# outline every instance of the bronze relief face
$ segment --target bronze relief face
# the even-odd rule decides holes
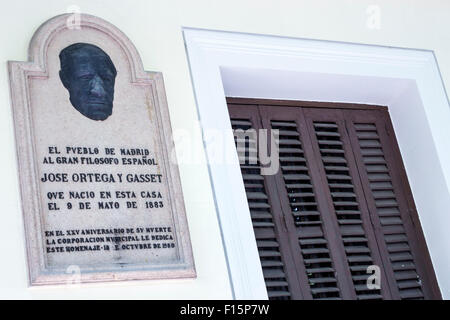
[[[59,56],[61,65],[60,78],[65,88],[69,91],[71,104],[79,112],[90,119],[98,121],[106,120],[112,113],[113,106],[115,78],[117,74],[116,68],[108,55],[101,49],[95,45],[84,43],[75,43],[61,50]]]

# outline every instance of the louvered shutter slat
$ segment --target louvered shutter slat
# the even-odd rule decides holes
[[[264,261],[265,260],[261,261],[261,262],[263,269],[263,270],[269,268],[278,267],[282,267],[285,265],[280,261],[272,261],[268,260]]]
[[[257,246],[260,248],[272,248],[279,247],[279,245],[277,241],[271,241],[257,240]]]
[[[333,261],[329,258],[307,258],[309,259],[304,259],[306,265],[313,264],[327,263],[331,263]]]
[[[270,281],[266,281],[266,286],[269,288],[275,288],[284,287],[288,286],[288,283],[285,281],[272,281],[268,280]]]
[[[306,269],[307,273],[312,275],[315,274],[322,273],[322,274],[326,273],[329,274],[334,273],[335,270],[333,268],[329,267],[311,267]]]
[[[382,298],[382,296],[378,294],[361,294],[359,295],[358,296],[358,300],[381,300]]]
[[[284,290],[283,291],[279,290],[268,290],[268,295],[269,299],[278,299],[280,300],[289,299],[290,295],[290,294],[288,291]],[[270,286],[269,289],[271,289]]]

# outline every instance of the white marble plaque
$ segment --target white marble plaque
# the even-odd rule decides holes
[[[161,72],[144,72],[139,55],[130,40],[114,26],[94,16],[69,14],[55,17],[43,24],[34,35],[29,47],[29,62],[9,62],[9,71],[27,251],[30,285],[63,284],[74,279],[81,282],[196,277],[178,170],[174,156],[169,117]]]

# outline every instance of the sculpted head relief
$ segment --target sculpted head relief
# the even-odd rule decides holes
[[[114,86],[117,73],[115,66],[109,56],[101,49],[95,45],[84,43],[75,43],[61,50],[59,55],[61,67],[59,74],[64,87],[69,91],[71,103],[75,109],[85,116],[93,120],[101,121],[105,120],[112,114],[114,94]]]

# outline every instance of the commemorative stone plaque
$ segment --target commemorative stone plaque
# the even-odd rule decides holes
[[[66,283],[76,275],[81,282],[196,277],[178,170],[174,156],[169,117],[161,72],[144,72],[139,55],[130,40],[114,26],[99,18],[82,14],[75,17],[69,14],[55,17],[45,23],[37,30],[30,43],[28,62],[9,62],[10,87],[15,129],[30,285]]]

